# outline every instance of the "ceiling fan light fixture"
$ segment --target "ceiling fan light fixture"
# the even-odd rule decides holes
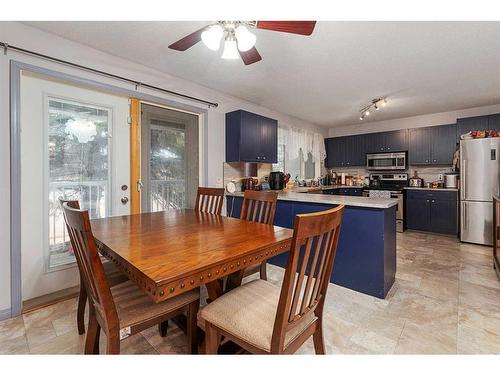
[[[220,49],[220,43],[224,33],[224,29],[220,25],[216,24],[211,26],[206,29],[208,30],[202,31],[201,38],[204,44],[210,49],[216,51]]]
[[[238,59],[239,57],[237,45],[236,39],[235,41],[234,38],[229,37],[225,40],[224,45],[224,49],[221,58],[226,59]]]
[[[240,51],[245,52],[249,50],[255,45],[256,41],[256,36],[248,30],[248,28],[244,25],[239,25],[235,30],[235,35],[237,42],[237,46]]]

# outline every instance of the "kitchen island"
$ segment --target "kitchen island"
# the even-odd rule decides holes
[[[279,192],[274,225],[293,229],[295,215],[320,211],[330,209],[341,204],[345,205],[344,213],[339,240],[331,282],[378,298],[385,298],[395,280],[396,264],[396,201],[389,199],[290,192]],[[239,218],[243,201],[243,193],[226,194],[227,216]],[[287,254],[283,254],[269,260],[270,264],[286,267]]]

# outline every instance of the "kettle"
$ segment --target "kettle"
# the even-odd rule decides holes
[[[416,170],[414,173],[414,176],[409,179],[409,186],[412,187],[423,187],[423,179],[419,177],[418,178],[418,173]]]

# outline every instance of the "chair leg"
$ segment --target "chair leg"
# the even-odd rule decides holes
[[[100,328],[96,318],[94,310],[92,306],[89,310],[89,322],[87,330],[86,339],[85,343],[84,354],[96,354],[96,345],[98,354],[98,348],[99,336]]]
[[[97,330],[95,335],[94,344],[93,354],[99,355],[100,353],[100,334],[101,328],[99,324],[97,324]]]
[[[313,339],[315,351],[316,354],[325,354],[324,340],[323,336],[322,321],[321,316],[317,324],[316,330],[313,335]]]
[[[120,354],[120,340],[118,336],[117,335],[109,334],[107,338],[107,349],[106,354]]]
[[[267,282],[267,265],[266,261],[265,261],[261,263],[260,268],[260,279],[262,280],[266,280]]]
[[[78,300],[77,315],[77,324],[79,336],[85,333],[84,316],[85,312],[85,308],[87,299],[87,295],[85,287],[82,279],[80,279],[80,288]]]
[[[218,333],[211,323],[207,322],[206,321],[205,328],[205,354],[216,354],[218,353],[219,341],[219,335]]]
[[[161,337],[165,337],[167,336],[168,324],[168,320],[165,321],[158,324],[159,333]]]
[[[198,300],[191,303],[188,308],[187,317],[187,327],[188,345],[188,349],[191,354],[198,354],[198,333],[197,318],[199,306],[199,302]]]

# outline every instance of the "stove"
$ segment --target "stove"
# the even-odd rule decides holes
[[[408,173],[385,173],[371,173],[369,176],[369,185],[368,190],[379,190],[398,191],[402,191],[404,187],[408,186]]]
[[[392,173],[390,172],[386,173],[382,172],[380,173],[373,173],[369,175],[369,187],[365,188],[363,192],[363,196],[374,198],[378,198],[397,199],[396,218],[396,228],[397,232],[404,232],[404,209],[403,188],[408,185],[408,173]]]

